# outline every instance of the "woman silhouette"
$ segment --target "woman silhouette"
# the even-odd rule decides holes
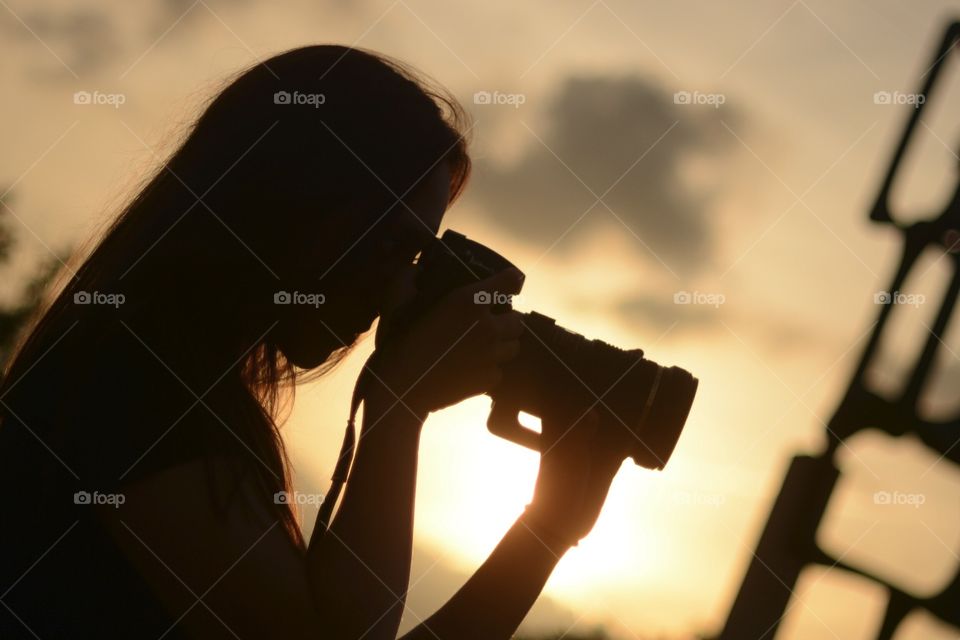
[[[494,315],[472,301],[475,290],[519,291],[519,274],[509,271],[451,293],[411,328],[380,361],[367,395],[355,458],[338,511],[328,531],[307,543],[282,492],[289,488],[288,466],[277,428],[296,381],[323,374],[343,358],[376,317],[409,294],[414,257],[438,231],[445,209],[463,191],[470,169],[462,107],[398,61],[361,49],[319,44],[286,52],[237,74],[206,107],[176,150],[136,194],[25,334],[0,384],[0,486],[4,510],[0,596],[3,638],[396,638],[409,576],[418,440],[427,414],[495,387],[501,364],[516,354],[522,327],[517,314]],[[557,407],[543,421],[544,451],[532,502],[485,562],[452,599],[403,638],[508,638],[526,614],[562,554],[591,530],[625,452],[597,442],[596,417]]]

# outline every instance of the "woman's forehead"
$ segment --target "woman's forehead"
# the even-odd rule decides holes
[[[398,199],[396,194],[391,193],[388,198],[377,204],[371,202],[367,204],[369,215],[360,218],[356,233],[362,236],[386,234],[412,241],[424,241],[437,236],[449,201],[449,171],[438,166],[426,175],[407,193]]]
[[[441,220],[449,202],[449,184],[450,176],[449,171],[445,164],[441,164],[430,171],[404,199],[405,206],[401,206],[402,212],[400,219],[401,223],[426,229],[434,236],[438,232]]]

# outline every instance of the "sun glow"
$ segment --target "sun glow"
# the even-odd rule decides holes
[[[424,430],[417,496],[417,533],[439,547],[466,570],[475,569],[490,553],[531,499],[538,466],[538,454],[488,433],[484,427],[490,399],[477,397],[430,418]],[[636,582],[663,570],[658,564],[669,541],[636,517],[636,478],[627,479],[619,476],[641,474],[629,460],[624,462],[599,520],[590,535],[566,555],[550,579],[548,590],[563,599],[573,600],[587,592],[595,593],[599,586],[610,587],[612,583]]]

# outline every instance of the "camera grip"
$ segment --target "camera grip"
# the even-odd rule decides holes
[[[540,433],[523,426],[519,421],[520,408],[516,405],[511,403],[504,398],[498,399],[494,398],[487,422],[487,428],[493,434],[536,451],[540,451]]]

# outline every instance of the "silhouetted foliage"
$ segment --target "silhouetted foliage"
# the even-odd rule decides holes
[[[61,260],[53,257],[43,262],[23,286],[23,290],[15,302],[0,306],[0,368],[4,364],[21,330],[39,303],[41,294],[56,272]],[[9,198],[9,194],[0,198],[0,270],[8,270],[12,249],[16,241],[7,217],[3,217],[7,210],[5,205]],[[1,188],[0,193],[5,191]]]

